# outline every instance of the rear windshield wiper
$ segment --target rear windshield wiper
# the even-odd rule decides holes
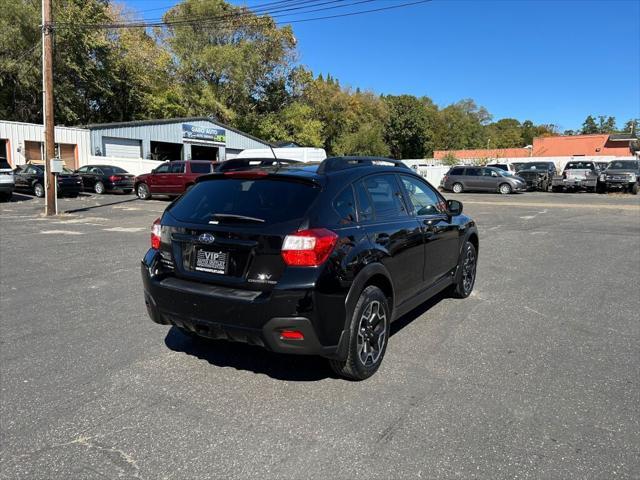
[[[265,223],[265,220],[259,218],[247,216],[232,214],[215,214],[211,217],[212,219],[208,222],[214,224],[219,223],[220,220],[224,221],[225,220],[233,220],[240,221],[261,223]]]

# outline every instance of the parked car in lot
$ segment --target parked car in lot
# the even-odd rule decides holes
[[[484,166],[494,168],[507,172],[508,172],[514,175],[518,172],[517,171],[515,164],[508,162],[492,162],[494,163],[489,163]]]
[[[75,172],[81,176],[83,184],[84,191],[92,191],[98,194],[102,194],[106,192],[111,192],[120,191],[124,193],[132,193],[134,186],[134,182],[135,176],[120,167],[105,165],[85,165]]]
[[[444,199],[434,188],[401,162],[378,158],[345,157],[329,158],[316,165],[293,164],[216,173],[198,178],[193,188],[169,206],[152,227],[151,246],[141,263],[145,300],[150,317],[155,323],[173,325],[190,335],[233,340],[259,345],[275,352],[318,355],[328,358],[333,369],[340,375],[358,380],[371,376],[380,367],[389,339],[391,322],[440,291],[450,288],[453,296],[464,298],[471,293],[475,280],[479,236],[474,222],[462,213],[462,203]]]
[[[637,194],[639,190],[640,168],[640,161],[636,160],[617,160],[609,163],[606,169],[600,175],[600,184],[602,193],[612,190],[620,190]]]
[[[151,173],[140,175],[135,178],[134,185],[136,193],[139,198],[144,200],[149,199],[154,195],[159,195],[178,196],[182,194],[195,183],[195,181],[199,176],[212,173],[219,162],[192,160],[194,161],[174,161],[166,162],[154,169]]]
[[[13,170],[10,165],[4,157],[0,157],[0,200],[7,200],[11,199],[15,186]]]
[[[526,182],[528,190],[532,190],[547,191],[551,189],[553,177],[556,175],[556,168],[554,162],[533,162],[529,163],[523,164],[518,172],[518,176],[522,177]]]
[[[594,192],[598,189],[598,185],[600,170],[594,161],[569,161],[566,165],[562,174],[554,176],[552,182],[552,190],[555,192],[584,190]]]
[[[529,163],[527,162],[513,162],[512,164],[515,170],[516,175],[521,169],[526,168],[526,165]]]
[[[444,190],[449,190],[455,193],[461,193],[465,191],[486,191],[499,192],[503,194],[508,194],[521,191],[526,191],[526,184],[525,180],[506,171],[496,168],[486,167],[458,166],[453,168],[442,178],[441,185]]]
[[[19,167],[14,170],[15,186],[16,190],[33,194],[37,197],[42,198],[45,194],[45,170],[43,165],[35,164],[27,164]],[[77,197],[82,190],[82,181],[81,177],[71,170],[65,167],[62,173],[57,174],[57,194],[60,196],[68,196]]]

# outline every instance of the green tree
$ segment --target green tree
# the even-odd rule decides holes
[[[437,113],[437,109],[431,100],[427,97],[419,98],[409,95],[383,97],[388,109],[388,121],[385,127],[385,139],[390,148],[391,154],[394,158],[422,158],[433,153],[433,139]]]
[[[598,133],[612,133],[616,131],[616,122],[615,117],[609,116],[598,116]]]
[[[177,82],[184,86],[183,93],[188,114],[199,115],[213,115],[234,124],[238,116],[252,113],[257,102],[274,94],[273,87],[278,85],[278,81],[286,77],[295,59],[295,40],[290,26],[279,28],[271,17],[254,15],[245,7],[238,7],[221,0],[185,0],[169,10],[164,17],[165,21],[179,21],[191,18],[225,16],[229,19],[223,22],[190,24],[166,27],[162,32],[161,41],[168,49],[175,62],[175,73]]]
[[[630,119],[630,120],[626,122],[623,128],[622,132],[626,133],[637,134],[638,132],[638,127],[640,124],[640,119]]]
[[[522,126],[518,120],[509,118],[505,118],[493,123],[489,124],[485,127],[485,135],[490,141],[490,145],[494,148],[507,148],[520,147],[524,146],[522,136]]]
[[[582,134],[594,134],[599,133],[599,129],[597,124],[594,118],[590,115],[584,120],[581,131]]]
[[[452,152],[448,152],[442,159],[442,163],[445,165],[453,166],[458,164],[459,162],[458,160]]]
[[[359,155],[386,156],[390,155],[390,150],[384,139],[384,132],[381,124],[375,123],[361,124],[356,131],[342,134],[337,140],[334,149],[334,153],[338,155]]]

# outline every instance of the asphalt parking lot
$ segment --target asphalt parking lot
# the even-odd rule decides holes
[[[465,194],[457,196],[478,223],[481,238],[477,284],[472,297],[462,301],[440,296],[395,323],[383,366],[372,379],[357,383],[335,378],[323,359],[278,355],[241,344],[194,341],[167,327],[153,324],[145,313],[138,262],[148,247],[150,225],[168,203],[164,200],[140,201],[131,196],[108,195],[59,200],[60,218],[41,217],[41,200],[18,194],[13,202],[0,204],[1,398],[0,478],[51,479],[112,478],[169,479],[230,478],[640,478],[640,196],[530,193],[522,195]]]

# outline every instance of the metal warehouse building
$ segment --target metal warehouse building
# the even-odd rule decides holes
[[[267,142],[237,130],[207,117],[192,117],[172,119],[150,120],[88,125],[90,133],[91,153],[95,156],[152,160],[217,160],[222,161],[233,158],[244,149],[263,148],[269,145]]]
[[[12,166],[16,166],[31,162],[38,163],[43,161],[44,157],[43,151],[44,133],[43,125],[8,121],[0,121],[0,157],[6,158]],[[56,153],[63,160],[68,168],[75,169],[87,162],[90,154],[89,131],[84,129],[57,126],[55,130]]]

